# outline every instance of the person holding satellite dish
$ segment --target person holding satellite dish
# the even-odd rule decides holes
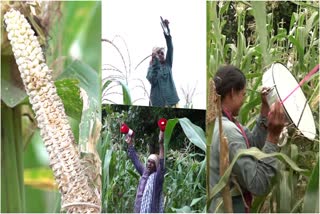
[[[246,91],[246,79],[241,70],[231,65],[227,65],[219,68],[214,78],[214,82],[216,87],[216,91],[221,97],[222,121],[222,129],[224,134],[228,141],[229,157],[230,163],[240,149],[247,149],[251,147],[256,147],[260,149],[265,153],[271,153],[279,151],[278,144],[280,134],[286,122],[286,117],[284,111],[280,102],[278,101],[269,106],[267,100],[268,88],[263,88],[261,94],[261,99],[262,103],[259,117],[257,118],[257,122],[252,132],[247,128],[241,125],[235,118],[239,113],[241,107],[245,99]],[[258,160],[251,156],[241,156],[236,162],[232,170],[232,178],[230,184],[230,189],[236,190],[232,195],[232,204],[233,212],[248,212],[252,201],[252,195],[263,195],[267,194],[270,187],[272,178],[276,175],[277,169],[277,162],[276,158],[271,157]],[[219,130],[219,120],[216,119],[210,151],[210,185],[210,190],[219,182],[220,178],[219,172],[220,168],[219,163],[219,157],[220,153],[219,148],[220,143]],[[222,196],[218,194],[213,200],[207,212],[212,212],[216,211]],[[224,210],[218,210],[220,213]]]
[[[150,100],[149,106],[166,107],[178,107],[179,98],[176,89],[172,74],[173,54],[173,47],[171,35],[170,36],[169,22],[167,19],[163,20],[161,16],[161,25],[163,29],[164,35],[166,42],[167,48],[166,57],[164,54],[165,49],[162,47],[154,47],[152,51],[151,59],[146,78],[147,78],[151,85]]]

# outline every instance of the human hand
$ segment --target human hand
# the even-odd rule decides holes
[[[270,110],[269,105],[267,101],[267,96],[271,89],[272,88],[267,87],[263,87],[261,91],[261,103],[262,101],[261,110],[261,116],[267,117],[268,114]]]
[[[166,18],[164,21],[164,24],[168,27],[169,26],[169,22]]]
[[[158,56],[157,52],[152,52],[152,58],[158,57]]]
[[[127,133],[125,140],[128,145],[131,145],[133,142],[133,137],[128,134]]]
[[[267,140],[272,143],[276,144],[278,141],[280,134],[281,133],[286,121],[286,116],[284,112],[284,110],[280,102],[278,101],[276,102],[270,106],[270,111],[268,114],[268,133]]]

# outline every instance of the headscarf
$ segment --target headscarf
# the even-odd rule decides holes
[[[152,49],[152,53],[156,53],[161,50],[162,50],[164,53],[165,49],[164,47],[155,47]]]
[[[148,160],[153,160],[155,163],[157,169],[159,165],[159,159],[158,155],[154,154],[151,154],[148,158]]]

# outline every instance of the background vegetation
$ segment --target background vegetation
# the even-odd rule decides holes
[[[91,131],[87,125],[93,119],[101,117],[100,100],[101,89],[100,85],[101,51],[101,2],[88,1],[84,2],[44,2],[40,4],[33,2],[27,3],[23,2],[10,1],[1,3],[1,22],[5,12],[11,7],[18,9],[27,17],[41,42],[48,66],[52,69],[58,93],[63,102],[77,142],[83,141]],[[43,144],[31,106],[24,90],[21,78],[3,25],[1,25],[1,148],[1,212],[60,212],[60,196],[55,185],[52,172],[49,166],[47,153]],[[90,109],[86,112],[82,112],[83,103],[80,97],[80,86],[89,95]],[[81,121],[83,127],[78,127]]]
[[[142,162],[146,162],[146,159],[150,153],[158,153],[158,139],[159,129],[156,122],[162,117],[169,119],[165,133],[166,167],[166,172],[163,190],[165,199],[165,212],[203,212],[205,204],[205,156],[204,124],[205,120],[205,111],[198,110],[162,108],[157,108],[137,106],[111,105],[103,105],[103,131],[101,147],[99,149],[103,162],[103,212],[133,212],[136,189],[140,178],[127,154],[127,145],[120,133],[120,124],[123,122],[127,123],[129,127],[135,131],[135,147]],[[179,121],[180,125],[174,125]],[[179,120],[173,118],[184,118]],[[193,137],[199,138],[197,141]]]
[[[245,74],[247,78],[247,96],[238,118],[242,124],[250,127],[254,125],[255,116],[259,114],[260,102],[259,92],[263,73],[273,62],[280,62],[286,65],[299,82],[307,73],[319,63],[319,2],[315,1],[304,2],[300,1],[274,1],[264,2],[246,1],[234,2],[216,1],[207,3],[207,84],[221,64],[232,64],[240,68]],[[281,149],[281,153],[289,157],[302,169],[306,169],[307,173],[297,171],[285,164],[281,165],[279,174],[275,181],[274,186],[266,197],[255,198],[252,212],[319,212],[318,202],[319,198],[319,184],[314,180],[319,180],[318,166],[319,157],[319,71],[310,81],[303,85],[302,89],[312,110],[317,129],[317,137],[313,142],[302,137],[300,133],[293,129],[289,129],[288,143]]]

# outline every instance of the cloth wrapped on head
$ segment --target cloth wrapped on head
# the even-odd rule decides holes
[[[153,160],[155,163],[157,169],[159,165],[159,156],[156,154],[151,154],[148,158],[148,160]]]
[[[158,51],[162,50],[164,53],[165,49],[164,47],[155,47],[152,49],[152,53],[156,53],[156,55]]]

